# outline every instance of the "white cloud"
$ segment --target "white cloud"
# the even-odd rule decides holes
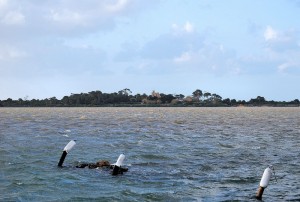
[[[171,26],[175,34],[191,33],[193,33],[195,31],[195,27],[194,26],[191,22],[187,21],[186,23],[185,21],[185,24],[181,26],[175,23],[171,24],[173,25]]]
[[[74,5],[71,1],[65,5],[61,5],[58,9],[53,7],[50,12],[50,19],[56,22],[66,24],[72,23],[74,25],[79,25],[88,24],[92,26],[96,26],[102,23],[106,20],[112,19],[117,16],[131,4],[135,2],[128,0],[118,0],[113,3],[110,1],[95,1],[91,0],[88,4],[84,4],[78,3]]]
[[[193,24],[192,24],[188,21],[187,21],[184,26],[184,30],[189,33],[192,33],[194,31],[194,27]]]
[[[266,41],[274,40],[277,39],[278,35],[276,31],[270,26],[267,26],[267,27],[264,33],[264,37]]]
[[[296,75],[300,73],[300,62],[296,63],[291,61],[287,61],[284,63],[280,64],[277,68],[278,72],[280,73],[287,74],[291,74]]]
[[[0,0],[0,9],[4,8],[7,4],[7,0]]]
[[[37,1],[26,0],[22,1],[14,0],[0,0],[0,41],[4,42],[4,38],[8,38],[13,41],[18,40],[24,40],[28,41],[28,38],[53,37],[81,37],[87,34],[92,34],[101,31],[109,31],[113,30],[118,22],[118,19],[134,15],[142,10],[148,9],[153,4],[157,4],[151,1],[151,3],[137,0],[88,0],[84,1],[62,0],[49,0]],[[21,30],[16,26],[12,26],[8,29],[7,25],[20,25],[20,24],[24,25]]]
[[[270,26],[267,26],[266,30],[265,28],[264,36],[266,49],[269,53],[267,54],[273,54],[276,52],[281,53],[293,51],[298,51],[299,49],[299,45],[298,34],[297,30],[293,29],[287,30],[276,30]]]
[[[59,11],[51,10],[50,19],[51,19],[56,22],[66,24],[75,24],[80,25],[84,24],[84,17],[80,13],[73,11],[67,10],[69,9],[65,9],[61,11]]]
[[[13,47],[9,47],[5,46],[2,45],[1,49],[0,50],[0,61],[4,61],[5,59],[5,61],[12,60],[25,57],[28,55],[26,52]]]
[[[171,27],[172,27],[172,29],[176,31],[177,29],[178,31],[179,27],[176,23],[173,23]]]
[[[118,1],[114,4],[112,4],[106,5],[106,9],[111,12],[117,12],[121,11],[126,8],[127,5],[128,7],[129,1],[130,0],[116,0]]]
[[[7,4],[7,0],[0,0],[0,8],[2,8],[6,6]]]
[[[287,63],[282,63],[284,64],[280,64],[278,67],[279,72],[283,72],[291,66],[291,64]]]
[[[165,59],[170,60],[174,62],[187,61],[189,54],[193,52],[197,51],[203,47],[204,37],[200,34],[194,30],[194,26],[190,22],[186,22],[184,25],[180,26],[176,23],[172,24],[171,28],[170,33],[163,34],[145,44],[144,45],[139,52],[139,53],[143,58],[160,60]]]
[[[192,58],[191,53],[189,52],[184,52],[183,54],[178,57],[174,58],[174,62],[177,63],[181,63],[190,61]]]
[[[25,21],[25,17],[21,12],[17,11],[11,11],[7,13],[1,20],[2,23],[9,25],[14,25],[23,24]]]
[[[58,5],[52,5],[49,9],[50,11],[47,19],[49,19],[56,23],[62,24],[67,26],[72,30],[77,27],[82,30],[82,25],[86,26],[88,31],[92,29],[100,29],[111,24],[113,25],[115,23],[115,19],[119,17],[131,13],[129,12],[125,12],[130,10],[138,1],[134,0],[117,0],[113,1],[107,0],[100,1],[92,0],[87,1],[89,2],[78,1],[74,3],[74,1],[67,0],[63,2],[59,2]],[[70,22],[72,26],[70,26]]]

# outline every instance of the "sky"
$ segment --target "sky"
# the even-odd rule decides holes
[[[133,0],[0,0],[0,100],[11,99],[43,99],[53,97],[60,99],[73,93],[86,93],[97,90],[107,93],[117,92],[128,87],[133,94],[142,93],[150,94],[154,90],[161,93],[191,95],[196,89],[220,95],[224,99],[248,100],[261,96],[270,101],[291,101],[300,97],[300,0]]]

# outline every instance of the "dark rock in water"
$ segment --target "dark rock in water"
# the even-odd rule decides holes
[[[84,168],[88,166],[90,164],[86,163],[83,163],[79,164],[75,167],[78,168]]]
[[[99,161],[96,163],[97,168],[98,167],[109,167],[110,165],[109,161],[103,160]]]
[[[84,168],[88,167],[89,169],[104,168],[108,168],[112,169],[115,167],[109,163],[110,162],[106,160],[102,160],[100,161],[99,161],[95,163],[82,163],[77,165],[76,168]],[[123,172],[127,172],[128,170],[128,168],[119,167],[119,170],[117,174],[123,174]]]
[[[128,170],[128,168],[119,167],[115,165],[116,166],[111,166],[112,171],[112,175],[124,174],[123,173],[123,172],[127,172]]]
[[[103,167],[110,167],[110,163],[109,162],[105,160],[100,160],[102,161],[98,161],[97,163],[82,163],[76,166],[76,168],[83,168],[87,167],[91,169],[94,169],[100,167],[98,168]]]

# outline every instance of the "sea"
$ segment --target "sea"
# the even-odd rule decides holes
[[[264,190],[263,201],[300,201],[300,108],[254,107],[206,108],[185,107],[181,108],[161,107],[118,108],[110,107],[98,108],[0,108],[0,201],[140,201],[257,201],[255,197],[264,170],[271,164],[274,169],[268,187]],[[75,168],[79,164],[85,162],[94,163],[100,160],[107,160],[111,163],[115,163],[121,153],[125,155],[124,166],[130,169],[121,175],[113,176],[108,169]],[[62,168],[57,166],[64,148],[72,140],[76,140],[76,145],[68,152]]]

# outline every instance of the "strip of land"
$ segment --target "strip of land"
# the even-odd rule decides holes
[[[103,93],[99,90],[86,93],[72,94],[68,96],[64,96],[61,100],[54,97],[42,99],[36,99],[20,98],[16,100],[9,98],[5,100],[0,100],[0,107],[254,107],[258,106],[281,107],[299,107],[300,105],[299,99],[295,99],[291,101],[267,101],[263,96],[258,96],[249,100],[249,101],[226,98],[224,99],[219,95],[207,92],[203,93],[202,90],[197,89],[189,97],[182,94],[166,94],[153,91],[150,95],[144,94],[146,93],[133,95],[130,89],[125,88],[125,89],[112,93]]]

